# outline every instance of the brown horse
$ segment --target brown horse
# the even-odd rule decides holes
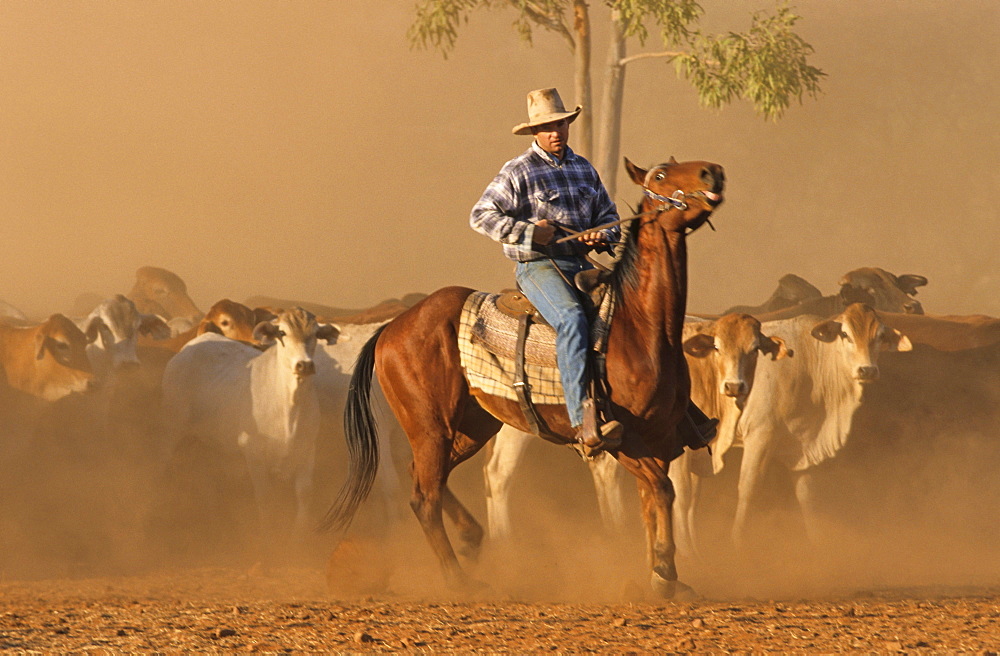
[[[704,224],[721,201],[725,175],[720,165],[699,161],[678,163],[674,159],[645,171],[625,159],[630,178],[646,192],[629,230],[621,259],[611,275],[610,286],[616,297],[616,311],[608,339],[606,366],[614,416],[624,425],[623,443],[611,453],[638,480],[653,589],[668,598],[691,590],[677,580],[671,519],[674,492],[668,476],[668,463],[683,451],[675,429],[688,403],[690,382],[681,344],[687,292],[686,234]],[[345,425],[351,460],[350,476],[325,522],[326,527],[346,527],[371,488],[378,462],[377,436],[368,400],[374,372],[413,450],[411,504],[450,584],[461,587],[473,584],[462,569],[444,527],[442,511],[456,524],[463,553],[476,555],[484,534],[480,525],[446,486],[452,469],[475,454],[497,433],[502,423],[530,430],[517,402],[471,389],[463,373],[457,340],[462,306],[473,290],[461,287],[442,288],[390,322],[365,345],[358,359],[347,402]],[[574,435],[564,405],[539,405],[539,413],[551,429],[571,443]]]

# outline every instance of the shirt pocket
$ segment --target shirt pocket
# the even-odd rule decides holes
[[[559,191],[554,189],[542,189],[534,192],[534,207],[537,220],[546,219],[553,221],[558,221],[563,220],[565,213],[562,203],[565,201]]]
[[[579,185],[576,190],[577,196],[577,209],[580,219],[588,226],[593,215],[598,194],[597,190],[588,185]]]

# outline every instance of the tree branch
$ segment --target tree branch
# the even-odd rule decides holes
[[[576,45],[573,36],[566,26],[562,16],[554,16],[545,12],[544,10],[533,3],[527,2],[524,7],[524,11],[533,21],[542,26],[561,35],[568,43],[571,49],[575,49]]]
[[[646,53],[641,53],[626,57],[619,60],[618,64],[622,66],[637,60],[655,58],[667,58],[672,59],[687,54],[687,53],[680,51],[662,51],[664,52]]]

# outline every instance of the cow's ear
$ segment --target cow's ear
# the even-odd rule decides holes
[[[104,327],[104,320],[100,315],[95,313],[88,317],[85,324],[82,329],[88,343],[93,343],[101,333],[101,328]]]
[[[272,321],[278,317],[277,312],[279,311],[266,307],[258,307],[252,310],[254,324],[256,324],[265,321]]]
[[[772,361],[787,357],[791,357],[795,354],[792,349],[788,348],[784,340],[779,337],[773,337],[761,335],[759,350],[760,352],[771,356]]]
[[[172,332],[168,324],[160,317],[154,314],[140,314],[139,329],[140,334],[149,336],[156,340],[163,340],[171,337]]]
[[[283,331],[272,321],[264,321],[257,324],[254,329],[252,335],[254,340],[264,345],[271,345],[276,341],[281,339],[284,335]]]
[[[907,352],[913,349],[912,343],[907,336],[903,335],[900,331],[893,329],[886,329],[881,340],[881,349],[892,351]]]
[[[647,170],[642,169],[633,164],[626,156],[624,162],[625,167],[631,179],[637,184],[641,186],[645,186],[645,179],[647,174]]]
[[[842,333],[842,323],[832,320],[828,320],[816,324],[811,331],[811,335],[818,340],[825,342],[832,342],[838,338]]]
[[[715,345],[714,336],[702,333],[699,333],[689,338],[683,342],[683,346],[684,352],[693,357],[698,358],[704,358],[711,354],[715,349]]]
[[[916,295],[917,293],[916,287],[928,285],[928,280],[926,277],[913,274],[904,274],[897,277],[898,285],[901,290],[910,295]]]
[[[328,324],[320,324],[316,332],[317,339],[325,339],[329,345],[336,343],[341,332],[340,327],[335,324],[326,323]]]

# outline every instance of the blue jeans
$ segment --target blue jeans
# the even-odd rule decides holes
[[[517,262],[515,276],[520,289],[539,311],[542,316],[556,331],[557,362],[571,425],[575,427],[583,423],[583,402],[587,397],[586,357],[589,346],[589,325],[575,288],[569,286],[548,258],[527,262]],[[579,272],[593,267],[586,260],[574,258],[552,258],[569,281]]]

